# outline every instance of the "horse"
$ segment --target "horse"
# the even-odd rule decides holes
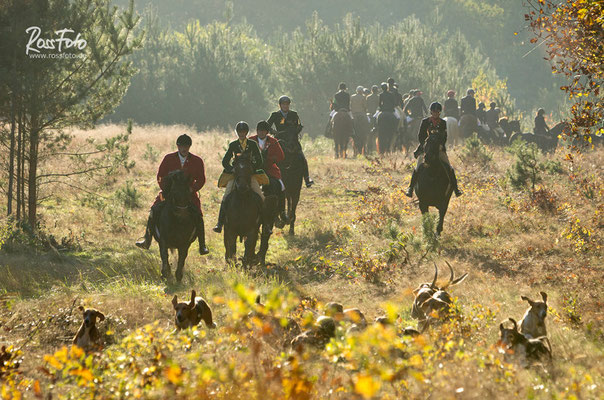
[[[449,141],[454,145],[461,144],[462,139],[458,121],[456,118],[448,116],[443,119],[446,121],[446,127]]]
[[[438,237],[443,229],[444,219],[453,190],[446,167],[439,158],[440,144],[437,135],[430,135],[426,140],[424,147],[424,161],[419,167],[417,173],[417,182],[414,189],[419,201],[419,207],[422,214],[426,214],[429,210],[430,206],[438,208],[439,214],[439,220],[436,233]]]
[[[478,125],[478,121],[477,117],[471,114],[465,114],[460,117],[459,123],[459,130],[461,134],[461,139],[464,140],[471,137],[474,132],[479,133]]]
[[[515,132],[510,138],[510,144],[519,139],[523,140],[527,143],[532,143],[536,144],[539,149],[544,153],[555,152],[558,142],[557,136],[553,136],[545,135],[530,133],[525,133]]]
[[[243,260],[242,258],[244,268],[253,263],[256,258],[255,249],[259,234],[259,230],[262,223],[262,213],[263,203],[259,196],[251,189],[251,179],[253,179],[254,169],[249,155],[244,154],[242,155],[236,155],[233,162],[234,188],[225,200],[224,209],[225,214],[224,227],[224,235],[225,259],[227,262],[234,261],[236,254],[236,246],[238,237],[242,242],[245,238],[245,250]]]
[[[390,148],[397,132],[399,121],[393,112],[380,112],[377,118],[378,132],[378,150],[379,154],[383,154],[390,151]]]
[[[285,193],[287,205],[287,224],[289,224],[289,234],[294,236],[295,232],[296,211],[299,200],[304,173],[304,166],[301,152],[300,151],[297,136],[298,132],[290,132],[284,131],[277,134],[285,156],[284,160],[277,165],[281,171],[282,179],[285,186]]]
[[[335,147],[335,158],[346,158],[346,154],[349,138],[353,136],[354,132],[354,128],[353,121],[348,111],[342,109],[336,112],[332,117],[331,126]]]
[[[196,227],[191,215],[190,207],[193,207],[191,203],[190,180],[185,174],[183,170],[176,170],[168,174],[165,180],[165,194],[166,200],[159,216],[156,228],[153,234],[155,239],[159,245],[160,253],[162,264],[161,274],[164,279],[170,279],[171,275],[168,250],[178,250],[178,259],[176,273],[176,278],[177,282],[181,282],[183,275],[184,266],[190,245],[194,242],[197,237]]]
[[[364,113],[353,113],[354,135],[354,151],[355,155],[365,155],[368,150],[367,145],[370,134],[371,126],[370,120],[368,114]]]

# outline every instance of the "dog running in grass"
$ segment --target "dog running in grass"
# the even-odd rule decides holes
[[[187,303],[183,302],[179,303],[176,295],[175,294],[172,300],[172,304],[175,311],[175,322],[177,330],[186,329],[190,327],[196,326],[203,320],[208,328],[216,328],[216,325],[213,321],[212,311],[206,301],[200,297],[196,297],[196,293],[193,289],[191,292],[191,300]]]
[[[72,343],[83,349],[88,350],[101,347],[102,345],[102,340],[98,329],[96,326],[97,317],[100,323],[102,321],[106,318],[103,313],[94,309],[86,309],[82,306],[77,307],[83,314],[83,321],[78,331],[73,339]]]

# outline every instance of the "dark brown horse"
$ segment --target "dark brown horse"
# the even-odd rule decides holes
[[[234,188],[225,200],[224,240],[225,250],[225,259],[229,262],[235,261],[236,251],[237,239],[245,240],[245,252],[242,260],[244,267],[250,265],[256,261],[255,249],[259,234],[259,230],[262,223],[262,211],[263,203],[261,198],[251,188],[251,180],[255,171],[249,156],[246,154],[236,156],[233,162]]]
[[[350,137],[352,137],[354,133],[354,128],[353,121],[347,110],[339,110],[334,114],[331,122],[335,148],[335,158],[346,158],[346,153]]]
[[[296,211],[300,196],[304,172],[304,162],[297,136],[297,132],[290,132],[285,131],[277,133],[277,135],[285,155],[284,160],[277,165],[281,171],[282,179],[285,186],[285,193],[287,205],[287,224],[289,224],[289,234],[294,235],[295,231]]]
[[[165,179],[165,192],[166,200],[158,219],[157,228],[153,234],[155,239],[159,245],[162,264],[161,274],[164,279],[170,279],[171,275],[168,250],[178,250],[178,260],[176,272],[176,278],[179,283],[182,279],[184,266],[190,245],[197,238],[197,234],[194,221],[191,210],[191,204],[190,181],[182,170],[177,170],[170,173]]]
[[[425,154],[424,159],[424,163],[419,166],[417,183],[415,188],[415,192],[419,201],[419,207],[422,214],[428,213],[430,206],[438,208],[439,214],[439,220],[435,234],[439,235],[442,231],[445,217],[453,190],[446,167],[440,160],[440,143],[437,135],[430,135],[427,139],[424,148]]]

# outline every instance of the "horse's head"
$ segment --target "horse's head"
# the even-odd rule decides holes
[[[169,202],[180,208],[188,207],[191,201],[190,178],[185,174],[183,170],[176,170],[169,173],[166,179],[165,187],[166,197]]]
[[[235,185],[235,189],[239,191],[243,190],[244,191],[249,190],[251,186],[251,181],[254,170],[250,156],[248,153],[236,154],[233,164],[233,170]]]
[[[279,142],[285,154],[286,153],[293,153],[297,152],[297,134],[290,132],[281,132],[279,136]]]
[[[521,132],[520,125],[520,121],[518,120],[511,120],[513,121],[509,121],[509,127],[512,133],[513,132]]]
[[[440,149],[441,144],[439,138],[436,134],[433,134],[428,136],[424,145],[425,161],[429,164],[437,161],[439,157]]]

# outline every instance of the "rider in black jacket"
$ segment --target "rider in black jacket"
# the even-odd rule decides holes
[[[423,147],[428,136],[431,135],[438,135],[440,144],[440,159],[445,166],[455,193],[458,198],[463,194],[458,187],[455,173],[449,162],[445,147],[447,138],[446,121],[440,118],[440,113],[442,110],[442,104],[435,102],[430,105],[431,116],[422,120],[418,135],[418,139],[420,143],[414,154],[417,159],[417,167],[413,172],[410,184],[405,194],[409,197],[413,197],[413,192],[417,179],[417,171],[419,167],[423,162],[424,156],[424,151]]]

